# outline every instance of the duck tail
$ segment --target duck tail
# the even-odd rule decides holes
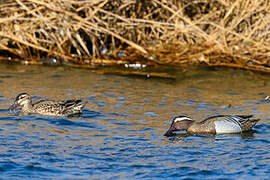
[[[80,100],[77,100],[76,102],[76,106],[75,104],[74,109],[78,109],[76,110],[81,111],[84,107],[86,104],[87,103]]]
[[[249,120],[245,122],[242,126],[242,130],[245,131],[251,130],[257,123],[257,122],[261,120],[259,119],[249,119]]]

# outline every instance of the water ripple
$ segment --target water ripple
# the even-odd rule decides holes
[[[18,68],[23,71],[14,72],[0,65],[3,71],[1,75],[7,86],[1,88],[0,103],[0,159],[0,173],[2,179],[163,179],[269,179],[270,151],[269,153],[270,133],[269,105],[262,97],[270,91],[270,86],[259,84],[258,79],[233,71],[223,71],[218,76],[216,71],[205,71],[201,74],[197,71],[193,72],[185,71],[177,81],[171,81],[152,79],[141,79],[91,73],[89,70],[67,69],[63,67],[57,69],[23,66]],[[169,126],[172,118],[181,114],[191,116],[199,120],[211,115],[236,114],[253,114],[262,120],[255,126],[253,131],[240,134],[210,135],[191,135],[181,132],[174,137],[164,137],[163,135]],[[56,99],[75,98],[80,98],[88,103],[82,114],[76,117],[54,117],[37,115],[17,116],[7,111],[18,91],[28,91],[35,95],[33,100],[49,97]],[[7,92],[6,87],[10,87]]]

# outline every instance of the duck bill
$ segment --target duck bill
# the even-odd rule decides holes
[[[173,136],[174,135],[174,131],[177,129],[173,126],[171,126],[164,135],[165,136],[170,137],[168,136]]]
[[[10,106],[8,110],[11,111],[18,107],[20,105],[18,103],[14,102],[14,104]]]

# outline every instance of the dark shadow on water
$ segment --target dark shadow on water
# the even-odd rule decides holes
[[[83,109],[82,113],[75,114],[67,116],[63,116],[62,118],[74,119],[75,118],[96,118],[98,116],[102,116],[102,113],[96,111],[84,110]],[[30,116],[34,115],[32,116],[45,117],[54,117],[54,116],[49,116],[37,114],[33,114],[25,113],[20,112],[20,109],[15,109],[11,111],[7,110],[4,110],[3,108],[3,112],[7,112],[10,116],[20,116],[18,117],[25,116]],[[58,116],[55,116],[55,118],[56,117]]]
[[[97,111],[87,110],[83,110],[81,114],[80,115],[81,118],[89,119],[87,118],[91,119],[99,117],[104,116],[103,114]]]
[[[243,133],[231,134],[222,134],[218,135],[206,134],[194,134],[183,133],[179,133],[173,136],[167,137],[167,139],[171,142],[178,142],[176,143],[190,141],[195,138],[196,138],[197,141],[199,137],[200,138],[203,140],[205,140],[205,138],[211,139],[215,141],[222,139],[232,138],[236,137],[240,137],[243,140],[248,140],[255,139],[255,138],[254,134],[257,132],[254,130],[250,130],[252,131],[241,132]]]
[[[242,139],[255,139],[254,133],[255,135],[256,131],[255,130],[251,130],[251,131],[244,132],[240,134]]]
[[[178,143],[182,143],[186,141],[184,140],[191,135],[186,133],[180,133],[182,134],[178,134],[174,136],[167,137],[163,136],[171,142],[176,143],[174,142]]]
[[[4,79],[13,78],[16,76],[10,75],[1,75],[0,78]]]
[[[89,119],[96,119],[101,117],[99,116],[103,117],[102,113],[95,111],[83,110],[83,113],[79,114],[75,114],[71,116],[66,117],[62,117],[46,116],[38,114],[27,114],[21,113],[18,111],[12,113],[11,116],[7,117],[1,118],[0,119],[7,120],[12,120],[16,122],[29,121],[34,121],[32,122],[39,121],[44,121],[50,124],[58,126],[71,126],[76,127],[93,128],[97,128],[86,120]]]
[[[1,161],[0,164],[0,172],[11,171],[9,170],[15,169],[18,165],[18,164],[12,161]]]

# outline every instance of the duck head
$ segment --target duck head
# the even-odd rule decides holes
[[[164,135],[165,136],[170,136],[174,135],[174,131],[187,130],[191,125],[191,124],[195,121],[190,118],[191,117],[184,116],[179,116],[174,118],[170,127]]]
[[[31,96],[29,94],[25,93],[22,93],[18,94],[14,102],[9,108],[10,111],[18,107],[19,106],[21,107],[27,105],[27,104],[31,104]]]

